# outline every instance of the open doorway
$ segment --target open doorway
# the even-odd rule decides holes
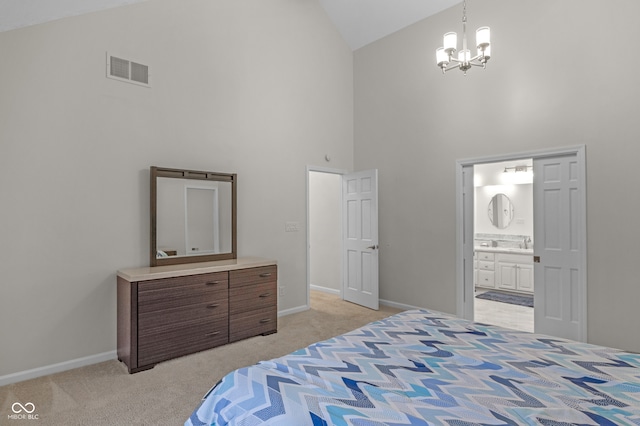
[[[307,167],[307,306],[310,306],[310,290],[313,289],[341,295],[344,300],[377,310],[379,306],[378,247],[378,205],[377,201],[378,171],[374,169],[348,173],[340,170]]]
[[[474,320],[474,257],[475,243],[474,216],[475,209],[474,170],[475,165],[533,158],[533,191],[534,227],[533,276],[535,280],[533,284],[535,305],[534,318],[534,332],[581,341],[587,341],[587,258],[586,193],[586,146],[578,146],[523,153],[462,160],[456,161],[456,213],[457,233],[456,238],[457,312],[460,317]]]
[[[480,322],[533,333],[534,329],[533,225],[533,160],[529,158],[515,161],[507,161],[474,165],[474,320]]]
[[[334,294],[341,295],[342,274],[341,269],[341,248],[342,242],[341,223],[342,219],[341,212],[341,174],[310,170],[308,174],[309,184],[308,192],[309,212],[309,281],[311,289]]]

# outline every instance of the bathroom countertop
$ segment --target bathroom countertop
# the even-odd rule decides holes
[[[479,246],[475,246],[473,251],[480,251],[498,253],[526,254],[533,254],[533,249],[514,248],[508,247],[499,247]]]

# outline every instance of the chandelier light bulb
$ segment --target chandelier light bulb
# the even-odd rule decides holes
[[[457,33],[453,32],[449,32],[444,35],[443,39],[443,43],[444,49],[447,53],[448,54],[450,54],[456,50],[457,46]]]
[[[478,28],[476,32],[476,38],[477,48],[480,49],[488,47],[490,44],[490,28],[485,26],[485,27]]]
[[[442,66],[444,64],[445,66],[449,64],[449,55],[445,51],[444,47],[439,47],[436,51],[437,62],[438,66]]]

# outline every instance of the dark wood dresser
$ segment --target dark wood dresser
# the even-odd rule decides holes
[[[240,258],[231,260],[120,270],[117,275],[117,349],[118,359],[126,364],[130,373],[148,369],[160,362],[258,335],[265,335],[277,332],[277,265],[275,261],[259,258]]]

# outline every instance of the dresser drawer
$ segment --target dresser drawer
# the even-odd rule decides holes
[[[275,281],[269,283],[257,284],[250,286],[241,286],[231,288],[229,292],[229,314],[234,314],[271,307],[276,307],[277,303],[277,285]]]
[[[277,331],[277,311],[275,307],[238,314],[231,314],[229,320],[229,341],[231,342],[243,339],[248,337],[275,332]]]
[[[228,306],[227,289],[215,293],[215,297],[211,297],[207,300],[195,304],[175,306],[168,306],[161,310],[148,310],[139,312],[138,321],[138,330],[141,335],[149,331],[157,330],[171,325],[189,321],[209,319],[209,320],[220,319],[226,319],[229,311]]]
[[[230,288],[264,283],[277,281],[277,266],[266,266],[264,267],[251,268],[240,270],[234,270],[229,272],[229,284]]]
[[[138,283],[138,309],[140,313],[161,310],[174,307],[191,305],[206,302],[214,302],[226,296],[228,289],[228,272],[205,274],[145,281]]]
[[[193,321],[174,326],[168,327],[159,332],[138,335],[138,366],[140,367],[153,364],[170,359],[222,345],[228,343],[228,323],[226,318],[212,321]]]

